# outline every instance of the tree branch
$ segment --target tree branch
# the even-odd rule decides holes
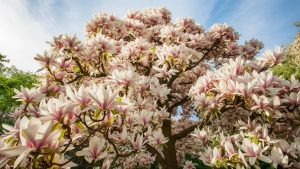
[[[212,113],[210,110],[206,116],[206,118],[199,123],[192,125],[189,127],[176,134],[175,134],[171,137],[176,140],[178,140],[185,137],[190,133],[197,127],[199,127],[199,129],[202,129],[204,126],[208,121]]]
[[[189,98],[190,97],[186,96],[184,97],[179,101],[175,103],[171,106],[168,108],[167,109],[168,112],[171,112],[172,110],[180,105],[181,105],[187,102],[188,100],[189,102]]]
[[[209,111],[205,118],[205,119],[200,122],[196,124],[192,125],[189,127],[176,134],[172,135],[172,138],[176,140],[178,140],[185,137],[190,133],[197,127],[199,127],[199,129],[201,129],[206,125],[210,118],[212,114],[212,111]],[[237,107],[233,105],[229,105],[229,106],[225,104],[225,105],[221,107],[220,112],[222,113],[231,109],[237,108]]]
[[[174,81],[183,73],[192,69],[197,66],[200,62],[204,60],[212,50],[215,47],[221,42],[219,41],[221,40],[217,39],[208,50],[204,53],[203,57],[196,62],[195,63],[191,63],[189,67],[188,67],[183,71],[178,72],[178,73],[171,77],[168,83],[167,84],[168,87],[171,87]]]

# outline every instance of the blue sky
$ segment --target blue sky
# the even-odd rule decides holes
[[[275,45],[281,45],[289,43],[299,29],[292,25],[293,23],[300,20],[300,0],[245,0],[241,1],[233,0],[170,0],[168,1],[156,0],[89,0],[8,0],[0,3],[0,52],[8,56],[11,61],[11,64],[16,65],[19,69],[34,71],[38,69],[38,65],[33,59],[36,53],[40,53],[49,47],[45,42],[51,40],[53,36],[66,33],[71,34],[75,34],[82,39],[84,38],[83,28],[85,23],[88,21],[99,11],[112,13],[122,18],[128,10],[139,10],[152,7],[166,6],[172,13],[173,19],[185,17],[191,17],[207,29],[214,23],[227,23],[233,26],[241,35],[240,43],[251,38],[256,38],[264,42],[266,48],[274,48]]]

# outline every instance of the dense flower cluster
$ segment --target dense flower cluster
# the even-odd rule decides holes
[[[264,45],[255,38],[240,46],[237,42],[239,35],[232,27],[226,24],[215,24],[206,31],[191,18],[183,18],[171,23],[171,13],[165,8],[155,8],[142,11],[131,11],[122,19],[106,13],[98,13],[85,27],[87,37],[83,42],[75,36],[63,35],[55,37],[50,43],[51,49],[34,57],[41,65],[41,84],[35,88],[16,90],[16,97],[22,104],[12,115],[16,119],[14,126],[2,124],[6,131],[0,138],[0,167],[29,168],[68,168],[81,165],[104,168],[123,168],[148,167],[155,161],[163,168],[173,169],[181,166],[185,168],[196,168],[192,161],[182,161],[184,153],[189,153],[201,159],[206,165],[216,167],[238,167],[242,168],[259,167],[259,162],[263,161],[274,166],[299,168],[300,142],[299,131],[300,83],[293,78],[287,81],[273,75],[270,68],[280,63],[284,58],[281,49],[267,50],[259,57],[254,57]],[[233,114],[243,108],[247,122],[243,116],[233,124],[227,121],[232,129],[213,127],[214,121],[222,122],[222,117],[229,112]],[[193,115],[199,118],[192,123],[188,120]]]

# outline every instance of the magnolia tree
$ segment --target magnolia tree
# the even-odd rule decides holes
[[[15,97],[23,104],[12,114],[16,121],[14,126],[2,125],[7,131],[0,138],[0,166],[10,168],[68,168],[78,166],[89,168],[96,167],[105,169],[110,168],[134,168],[138,166],[149,167],[155,160],[163,169],[188,168],[197,167],[190,161],[182,161],[182,155],[187,153],[199,158],[205,165],[217,168],[259,168],[262,162],[278,167],[289,168],[299,168],[300,144],[299,116],[300,94],[300,83],[293,78],[289,81],[273,75],[269,69],[283,61],[282,49],[277,48],[273,51],[267,49],[260,58],[255,56],[264,45],[255,38],[240,46],[237,42],[239,35],[228,24],[215,24],[206,31],[189,18],[178,19],[175,23],[171,21],[171,12],[164,8],[156,8],[130,12],[123,19],[104,13],[98,14],[85,25],[86,39],[80,42],[75,36],[61,35],[49,42],[51,49],[34,57],[41,65],[41,84],[35,88],[16,90]]]

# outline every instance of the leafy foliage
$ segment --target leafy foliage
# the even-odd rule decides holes
[[[13,119],[9,117],[7,112],[11,112],[15,108],[21,104],[11,97],[15,95],[14,89],[20,89],[20,86],[28,87],[32,87],[34,83],[38,82],[37,81],[37,77],[34,73],[26,72],[19,70],[15,67],[14,66],[10,67],[5,66],[5,62],[9,62],[9,61],[4,55],[0,55],[0,86],[0,123],[7,123],[11,124]]]
[[[286,79],[290,79],[291,75],[295,74],[295,78],[299,80],[300,78],[300,66],[290,61],[289,61],[287,62],[286,62],[273,68],[273,71],[275,75],[284,77]]]

